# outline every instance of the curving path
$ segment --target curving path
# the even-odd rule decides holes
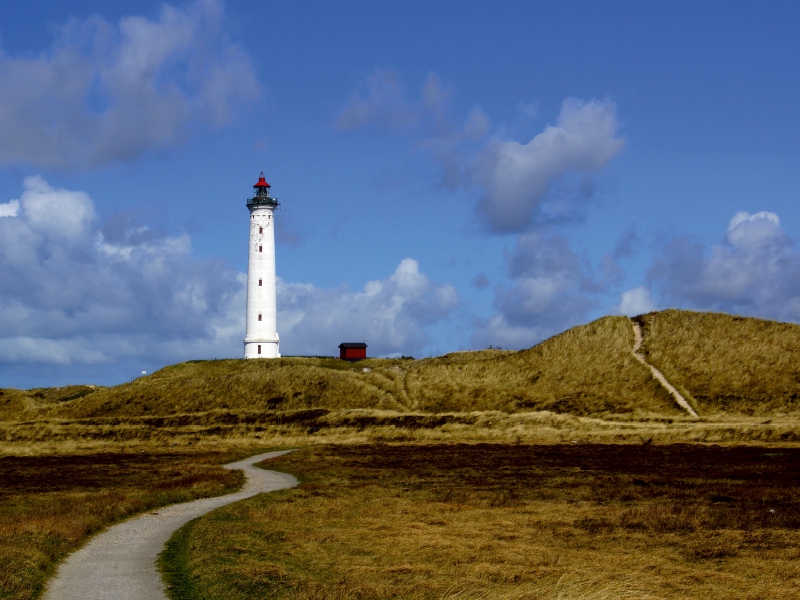
[[[293,487],[299,483],[292,475],[260,469],[254,463],[286,454],[291,451],[278,451],[261,454],[238,462],[225,465],[227,469],[243,469],[247,479],[243,488],[238,492],[224,496],[199,500],[168,506],[115,525],[95,537],[85,546],[68,557],[52,579],[44,596],[44,600],[166,600],[162,578],[155,564],[156,559],[173,533],[187,522],[219,507],[262,493]]]
[[[695,418],[699,416],[698,415],[684,397],[679,393],[675,387],[671,385],[663,374],[655,367],[647,362],[643,355],[638,353],[643,341],[641,326],[635,321],[631,320],[633,327],[635,339],[635,343],[633,349],[633,354],[636,359],[650,369],[653,375],[659,382],[673,397],[678,405]]]

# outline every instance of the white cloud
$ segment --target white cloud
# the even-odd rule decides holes
[[[224,17],[223,0],[199,0],[180,9],[164,4],[156,20],[135,16],[122,18],[116,26],[96,17],[85,20],[72,19],[63,29],[50,50],[35,58],[0,56],[0,164],[28,164],[48,168],[88,167],[136,157],[147,151],[168,149],[180,143],[195,123],[215,127],[227,124],[242,105],[249,103],[259,95],[254,69],[244,50],[226,39],[220,25]]]
[[[513,281],[512,286],[500,286],[495,289],[494,307],[499,313],[481,323],[473,336],[473,347],[496,346],[518,348],[530,346],[544,338],[559,332],[582,321],[588,311],[595,303],[594,295],[601,289],[589,264],[571,249],[567,240],[556,236],[547,237],[539,233],[528,233],[520,236],[517,246],[508,258],[509,275]]]
[[[354,92],[336,120],[336,125],[343,130],[368,129],[386,130],[412,135],[437,161],[443,172],[443,182],[450,187],[478,187],[482,195],[478,208],[488,229],[498,232],[522,232],[550,222],[568,220],[580,214],[583,204],[595,194],[593,179],[622,149],[625,143],[618,137],[619,123],[614,102],[593,99],[587,102],[572,98],[564,100],[555,125],[547,127],[525,144],[507,139],[504,130],[487,139],[491,129],[489,118],[477,107],[472,108],[462,126],[451,118],[448,110],[452,93],[435,73],[430,74],[421,90],[419,100],[408,100],[401,86],[396,72],[379,70],[368,80],[366,93]]]
[[[623,292],[619,304],[612,308],[612,312],[628,316],[634,316],[651,312],[656,310],[657,308],[651,296],[650,290],[645,286],[640,286]]]
[[[782,228],[778,216],[769,212],[750,213],[740,212],[731,219],[723,241],[707,250],[703,245],[685,238],[674,239],[666,247],[649,271],[648,278],[670,302],[680,305],[689,305],[702,310],[716,310],[791,321],[800,321],[800,257],[794,248],[794,241],[788,237]]]
[[[20,336],[11,338],[0,340],[0,363],[23,364],[27,363],[55,365],[84,364],[102,364],[111,362],[110,356],[96,346],[93,341],[82,339],[58,340],[37,338],[24,336]]]
[[[570,174],[576,174],[585,178],[602,169],[621,151],[624,142],[616,137],[619,127],[614,102],[594,100],[585,103],[574,99],[566,99],[563,104],[555,126],[549,126],[525,145],[514,141],[494,141],[487,146],[478,161],[475,172],[475,179],[486,191],[479,208],[487,216],[491,229],[506,232],[522,232],[533,224],[537,213],[552,218],[567,216],[575,208],[571,206],[576,190],[578,197],[591,195],[593,187],[585,180],[566,198],[559,198],[560,202],[546,206],[545,202],[553,197],[553,187]]]
[[[15,215],[0,219],[0,361],[63,364],[115,362],[131,355],[166,361],[191,358],[221,350],[239,351],[241,332],[237,333],[234,346],[230,326],[232,306],[244,303],[240,276],[232,269],[214,260],[198,260],[192,257],[190,240],[185,234],[173,237],[123,220],[99,229],[91,200],[85,193],[52,188],[41,176],[25,179],[25,190],[20,199],[21,210]]]
[[[85,234],[95,217],[94,206],[88,195],[82,192],[74,192],[61,189],[54,189],[40,176],[32,176],[26,178],[23,183],[25,191],[18,202],[21,206],[27,223],[36,231],[47,234],[55,238],[73,239],[79,238]]]
[[[753,248],[765,242],[769,242],[783,237],[778,216],[774,213],[764,211],[751,215],[745,211],[737,213],[730,221],[726,234],[727,241],[734,247],[748,247]]]
[[[282,352],[289,354],[334,354],[339,343],[367,339],[371,355],[409,354],[420,350],[428,341],[423,327],[446,318],[459,302],[458,294],[452,285],[433,282],[420,270],[416,260],[408,258],[402,260],[392,275],[385,279],[367,282],[361,291],[353,292],[346,289],[322,289],[309,284],[278,282],[278,327],[282,342]]]
[[[19,200],[12,200],[7,203],[0,203],[0,217],[13,217],[17,216],[19,209]]]

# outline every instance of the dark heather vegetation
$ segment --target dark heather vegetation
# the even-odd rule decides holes
[[[257,497],[220,509],[187,525],[174,536],[161,560],[170,577],[172,598],[242,599],[519,598],[587,599],[636,598],[800,598],[800,450],[686,445],[450,445],[367,445],[312,448],[271,461],[266,466],[300,475],[302,487]]]
[[[148,453],[122,454],[105,453],[81,456],[19,457],[5,456],[0,461],[0,598],[19,600],[39,598],[47,577],[53,574],[56,562],[81,545],[89,536],[105,527],[130,515],[173,503],[230,492],[241,484],[243,474],[223,469],[218,464],[239,458],[242,453],[202,452],[191,454]]]

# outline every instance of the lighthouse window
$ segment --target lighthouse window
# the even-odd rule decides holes
[[[262,321],[262,313],[259,313],[258,316],[258,321]]]
[[[262,279],[259,279],[258,285],[261,286],[262,286]]]
[[[258,345],[257,352],[260,356],[261,352],[261,345]]]
[[[259,227],[259,232],[260,234],[263,233],[263,227]]]
[[[262,246],[259,246],[259,251],[261,254],[262,250]]]

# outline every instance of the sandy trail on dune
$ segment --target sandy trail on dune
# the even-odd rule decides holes
[[[659,382],[673,397],[678,405],[694,417],[698,417],[698,415],[686,400],[669,382],[663,374],[655,367],[647,362],[643,355],[639,353],[643,338],[640,324],[635,321],[631,321],[633,326],[635,341],[633,349],[633,354],[636,359],[650,369],[653,375]]]
[[[234,463],[227,464],[224,468],[244,470],[247,480],[241,491],[224,496],[199,500],[168,506],[115,525],[95,537],[85,546],[71,555],[62,563],[43,597],[46,600],[166,600],[162,578],[155,564],[158,555],[174,532],[189,521],[219,507],[262,493],[293,487],[299,483],[292,475],[260,469],[254,463],[286,454],[289,450],[265,453]]]

